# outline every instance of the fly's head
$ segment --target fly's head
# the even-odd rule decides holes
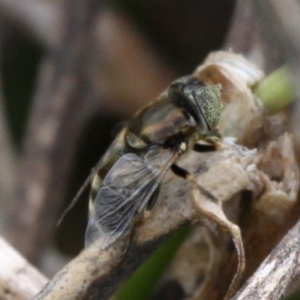
[[[198,133],[199,137],[215,144],[219,144],[221,137],[216,128],[220,118],[222,107],[220,99],[220,89],[216,86],[210,85],[198,80],[192,76],[186,76],[181,78],[180,78],[171,83],[168,89],[168,95],[176,105],[184,108],[194,119],[196,124],[196,132]]]

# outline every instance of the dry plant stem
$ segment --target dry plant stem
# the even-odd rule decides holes
[[[254,36],[253,27],[254,20],[250,5],[251,1],[247,0],[242,1],[237,1],[234,14],[232,20],[226,40],[226,44],[222,48],[226,50],[231,49],[237,53],[242,53],[245,55],[250,51],[253,45],[253,40]]]
[[[3,94],[2,81],[2,72],[0,75],[0,143],[0,164],[1,168],[0,177],[0,201],[1,205],[0,216],[0,231],[3,233],[5,229],[5,218],[8,212],[8,208],[13,198],[13,194],[15,190],[16,183],[17,169],[18,162],[17,161],[18,157],[11,139],[9,126],[6,114],[5,99]],[[0,59],[3,59],[2,50],[6,28],[3,24],[3,20],[0,20]],[[2,66],[0,62],[0,70]]]
[[[0,300],[29,300],[33,298],[38,292],[46,283],[47,279],[41,274],[32,266],[3,239],[0,236]]]
[[[91,33],[94,23],[95,15],[98,11],[99,1],[91,0],[87,1],[82,0],[75,3],[71,1],[65,1],[64,6],[66,17],[59,45],[56,50],[50,51],[43,64],[31,115],[31,119],[26,137],[24,160],[20,177],[20,186],[19,197],[15,206],[19,208],[12,211],[10,221],[10,236],[14,244],[31,260],[38,260],[38,255],[49,240],[55,227],[55,221],[65,190],[66,183],[75,151],[74,149],[81,129],[91,114],[90,108],[86,103],[96,95],[89,79],[93,72],[91,64],[91,55],[93,47]]]
[[[119,284],[121,279],[130,274],[154,249],[168,234],[184,223],[195,220],[202,220],[202,217],[192,204],[193,195],[189,192],[191,184],[169,172],[161,188],[159,198],[150,217],[135,228],[134,239],[125,253],[124,248],[127,244],[125,239],[120,240],[115,246],[103,251],[91,247],[85,250],[67,266],[58,273],[35,299],[94,299],[108,299]],[[225,166],[231,164],[231,175],[237,177],[229,192],[222,193],[219,180],[212,174],[215,180],[210,182],[209,190],[217,193],[220,201],[224,201],[239,191],[244,189],[251,185],[248,171],[246,170],[253,158],[255,152],[241,152],[239,146],[224,146],[222,150],[214,153],[189,153],[182,163],[187,169],[197,167],[203,170],[204,174],[217,171],[222,173]],[[206,196],[200,193],[198,201],[204,200]],[[206,186],[205,181],[202,186]]]
[[[299,278],[300,274],[300,238],[299,240],[300,232],[300,222],[298,222],[288,233],[264,261],[254,274],[245,284],[234,299],[235,300],[254,300],[258,299],[273,300],[282,299],[286,296],[293,285]]]
[[[284,61],[288,61],[289,65],[295,76],[296,83],[296,87],[299,88],[296,78],[299,78],[300,60],[300,46],[298,42],[300,38],[300,33],[298,29],[300,25],[299,15],[300,9],[300,4],[298,0],[290,0],[286,2],[283,2],[279,0],[269,0],[267,1],[252,1],[252,4],[263,33],[265,39],[271,44],[279,48]]]
[[[49,48],[52,48],[58,42],[59,36],[59,25],[61,21],[61,15],[60,6],[57,0],[0,0],[0,13],[9,20],[14,21],[20,28],[25,29],[36,39]]]
[[[263,70],[266,64],[272,64],[272,69],[274,69],[274,62],[272,61],[272,57],[266,56],[264,54],[264,49],[263,47],[262,38],[259,33],[258,27],[258,23],[252,6],[252,0],[239,0],[236,5],[235,12],[231,22],[231,25],[226,38],[226,41],[222,48],[228,51],[229,49],[237,53],[243,54],[246,57],[253,63],[254,63]],[[270,51],[275,52],[277,51],[271,48]]]
[[[16,185],[16,181],[18,172],[17,163],[18,165],[18,157],[11,140],[9,127],[5,115],[5,110],[2,92],[1,85],[0,87],[0,150],[0,164],[1,168],[0,177],[0,201],[1,205],[0,218],[0,228],[1,232],[5,232],[5,218],[8,212],[8,208],[11,204],[13,200]]]

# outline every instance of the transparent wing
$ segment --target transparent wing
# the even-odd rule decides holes
[[[156,190],[169,169],[178,156],[178,151],[167,149],[156,146],[150,149],[145,156],[141,158],[135,154],[131,153],[123,155],[113,166],[104,179],[103,185],[100,189],[90,210],[89,219],[86,234],[85,241],[86,247],[92,243],[102,250],[108,247],[124,234],[131,225],[135,215],[143,211],[147,203]]]
[[[77,202],[80,197],[87,187],[91,182],[98,171],[101,168],[109,161],[110,157],[114,156],[124,148],[124,140],[125,130],[119,133],[119,134],[105,153],[97,163],[95,167],[91,170],[91,172],[77,193],[63,213],[58,222],[58,226],[60,224],[66,215],[73,207]]]

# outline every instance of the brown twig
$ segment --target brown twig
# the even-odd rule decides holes
[[[2,208],[0,212],[0,227],[1,231],[5,233],[6,229],[5,217],[8,214],[9,208],[14,198],[17,179],[19,158],[15,148],[12,142],[8,121],[5,114],[6,110],[2,86],[0,83],[0,150],[0,163],[2,171],[0,174],[0,202]],[[0,32],[0,43],[3,42],[3,37],[5,29],[5,26],[2,26]],[[0,50],[0,57],[2,57],[2,47]],[[2,73],[0,76],[0,80],[2,80]]]
[[[1,143],[0,152],[0,164],[3,171],[1,172],[0,177],[0,200],[2,208],[0,214],[0,227],[2,231],[5,226],[4,222],[7,211],[8,206],[13,198],[14,191],[16,186],[17,164],[17,156],[9,135],[9,131],[4,114],[4,109],[1,94],[0,97],[0,145]]]
[[[228,32],[225,45],[222,47],[226,50],[231,49],[235,52],[242,53],[247,56],[248,52],[252,50],[253,44],[253,40],[255,35],[255,31],[253,27],[254,19],[252,8],[249,0],[244,1],[237,1],[234,14],[232,18],[231,25]]]
[[[0,269],[0,298],[3,300],[27,300],[32,299],[46,283],[47,279],[41,274],[32,266],[3,239],[0,236],[0,262],[1,260]]]
[[[91,75],[91,49],[86,46],[92,47],[92,30],[98,10],[98,1],[78,1],[75,6],[73,2],[65,1],[65,9],[68,16],[62,30],[62,36],[59,47],[55,50],[49,52],[42,66],[41,76],[36,94],[26,139],[24,161],[20,177],[20,196],[15,204],[22,211],[22,215],[13,210],[11,216],[10,237],[23,253],[32,260],[38,259],[38,255],[51,237],[58,212],[65,189],[65,183],[75,151],[69,151],[74,147],[83,126],[82,121],[87,119],[84,115],[90,116],[91,112],[90,102],[86,99],[93,99],[95,95],[88,79]]]
[[[275,46],[279,49],[282,62],[288,62],[291,69],[295,75],[295,79],[299,78],[300,48],[298,41],[300,37],[300,34],[298,30],[300,23],[298,16],[299,16],[300,5],[298,0],[292,0],[287,3],[284,3],[279,0],[267,1],[262,2],[252,1],[255,15],[258,21],[263,34],[264,42],[269,44],[270,48]],[[296,80],[296,86],[298,86]]]
[[[59,37],[60,23],[62,22],[61,17],[60,5],[58,1],[38,0],[0,0],[0,13],[8,20],[12,21],[19,26],[22,30],[26,29],[27,32],[36,39],[41,42],[41,44],[51,48],[57,44]]]
[[[288,294],[295,281],[299,280],[300,272],[300,238],[299,240],[300,232],[300,222],[298,222],[284,237],[260,266],[254,274],[245,284],[238,293],[234,300],[241,300],[272,299],[272,300],[281,299]]]

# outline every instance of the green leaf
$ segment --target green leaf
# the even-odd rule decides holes
[[[149,299],[155,288],[164,271],[169,265],[171,261],[175,255],[179,247],[185,239],[189,231],[189,227],[186,226],[179,229],[137,270],[135,272],[123,285],[117,293],[113,300],[144,300]]]
[[[269,75],[258,84],[255,90],[255,94],[259,97],[266,108],[270,114],[274,114],[280,111],[286,107],[294,100],[295,96],[295,89],[293,85],[291,77],[287,67],[284,66]]]

